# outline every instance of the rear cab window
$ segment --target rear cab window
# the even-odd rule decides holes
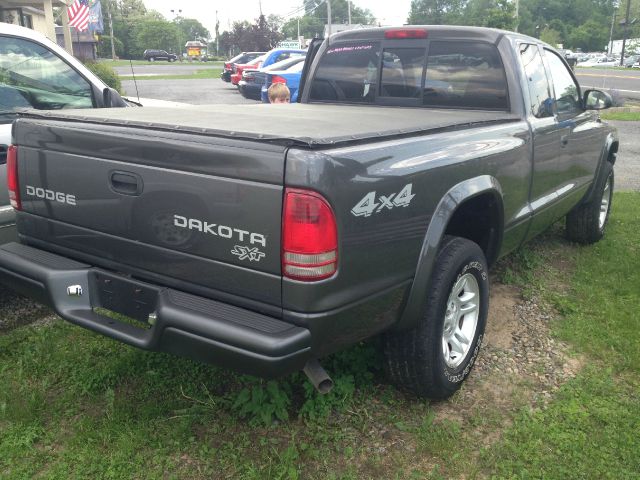
[[[387,42],[336,43],[326,50],[317,67],[311,86],[309,100],[336,103],[363,103],[387,105],[420,106],[439,108],[478,109],[508,111],[509,106],[506,74],[497,47],[491,43],[463,41],[445,41],[437,40],[425,42],[411,40],[401,41],[395,40]]]
[[[339,44],[331,47],[326,50],[315,73],[311,87],[310,96],[311,100],[335,102],[356,103],[373,103],[376,97],[380,50],[380,44],[375,42],[363,42],[359,43]]]

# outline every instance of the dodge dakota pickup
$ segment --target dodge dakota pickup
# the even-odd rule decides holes
[[[448,398],[469,374],[482,343],[488,311],[490,265],[564,216],[570,240],[591,244],[603,236],[611,204],[618,139],[615,130],[600,119],[598,111],[612,104],[606,92],[582,89],[563,57],[539,40],[506,31],[469,27],[429,26],[344,31],[309,47],[299,103],[286,106],[255,105],[30,112],[15,122],[8,157],[8,185],[21,242],[0,246],[0,279],[13,288],[52,306],[63,319],[136,347],[182,355],[270,378],[303,369],[319,390],[326,391],[332,382],[320,365],[322,357],[376,335],[382,335],[388,376],[395,385],[426,398]]]

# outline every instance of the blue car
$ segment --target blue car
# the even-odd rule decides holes
[[[281,61],[299,56],[306,56],[307,50],[297,49],[276,48],[270,51],[263,55],[264,59],[261,64],[259,68],[264,68]]]
[[[300,62],[285,70],[271,70],[267,72],[264,84],[261,90],[261,98],[264,103],[269,103],[268,94],[267,95],[268,89],[273,83],[282,83],[286,84],[290,92],[290,99],[291,103],[297,102],[298,93],[302,72],[305,62]]]

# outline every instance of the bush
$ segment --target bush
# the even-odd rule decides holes
[[[110,87],[114,89],[120,93],[122,93],[122,87],[120,79],[118,75],[111,66],[105,63],[95,62],[87,61],[89,62],[85,62],[85,66]]]

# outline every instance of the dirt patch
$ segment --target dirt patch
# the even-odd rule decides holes
[[[567,345],[550,336],[550,323],[554,315],[540,305],[536,298],[524,300],[518,288],[494,282],[491,289],[490,310],[483,346],[472,372],[460,391],[451,401],[433,404],[438,420],[449,419],[473,427],[474,422],[479,425],[475,430],[483,430],[488,421],[493,427],[486,430],[492,435],[481,436],[483,443],[489,445],[498,440],[502,429],[510,424],[513,413],[525,406],[533,408],[543,407],[560,386],[579,372],[583,364],[582,358],[570,356]]]
[[[17,327],[31,323],[44,317],[53,314],[49,308],[34,301],[18,294],[3,286],[0,286],[0,335]]]

